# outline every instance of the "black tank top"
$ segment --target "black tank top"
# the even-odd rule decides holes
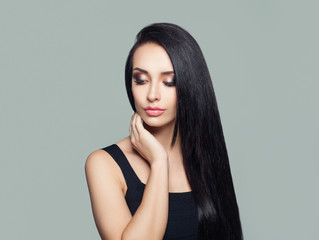
[[[175,240],[179,239],[188,240],[198,239],[197,229],[198,227],[198,215],[197,208],[192,195],[192,192],[183,192],[179,193],[169,193],[169,209],[167,226],[163,240]],[[125,197],[128,206],[132,215],[133,216],[140,204],[142,199],[144,190],[146,185],[140,181],[123,152],[116,144],[114,144],[109,146],[101,149],[109,153],[119,166],[124,176],[126,183],[127,187],[127,191]]]

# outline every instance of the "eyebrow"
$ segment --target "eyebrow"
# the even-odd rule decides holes
[[[159,73],[162,75],[175,74],[174,71],[165,71],[163,72]],[[147,72],[146,70],[136,67],[132,70],[137,70],[142,72],[148,74],[148,70]]]

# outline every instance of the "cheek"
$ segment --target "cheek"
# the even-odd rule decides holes
[[[134,88],[134,86],[130,89],[132,89],[132,94],[135,101],[136,102],[143,102],[141,101],[145,100],[147,93],[147,89],[143,87],[139,86],[135,86]]]
[[[137,95],[136,88],[132,87],[131,89],[134,100],[135,102],[136,100]]]
[[[132,88],[132,93],[134,101],[135,107],[137,109],[138,109],[140,104],[140,100],[139,98],[140,94],[138,94],[138,90],[137,92],[135,88]]]
[[[174,102],[173,106],[175,114],[176,114],[178,101],[177,102],[177,97],[176,95],[173,101]]]
[[[172,91],[171,93],[167,95],[167,99],[169,99],[169,104],[173,107],[175,107],[177,104],[177,96],[175,91]]]

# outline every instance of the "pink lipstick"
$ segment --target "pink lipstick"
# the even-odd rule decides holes
[[[164,113],[165,109],[163,109],[156,107],[152,107],[148,106],[150,107],[145,108],[146,113],[150,116],[155,117],[159,116]]]

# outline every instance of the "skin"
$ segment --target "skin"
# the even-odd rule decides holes
[[[116,143],[123,152],[140,180],[146,184],[141,204],[133,217],[131,214],[125,200],[127,188],[124,177],[118,165],[108,153],[102,150],[96,150],[87,157],[85,168],[93,214],[99,232],[102,239],[163,239],[167,224],[169,192],[186,192],[191,191],[183,165],[179,134],[173,149],[169,148],[173,133],[176,115],[176,106],[177,102],[176,87],[166,85],[174,82],[174,73],[162,74],[164,72],[173,72],[173,66],[164,48],[154,43],[146,43],[138,48],[134,53],[133,60],[132,89],[135,102],[136,111],[132,116],[129,129],[130,136]],[[155,117],[149,116],[144,109],[149,106],[158,107],[166,110],[162,115]]]

